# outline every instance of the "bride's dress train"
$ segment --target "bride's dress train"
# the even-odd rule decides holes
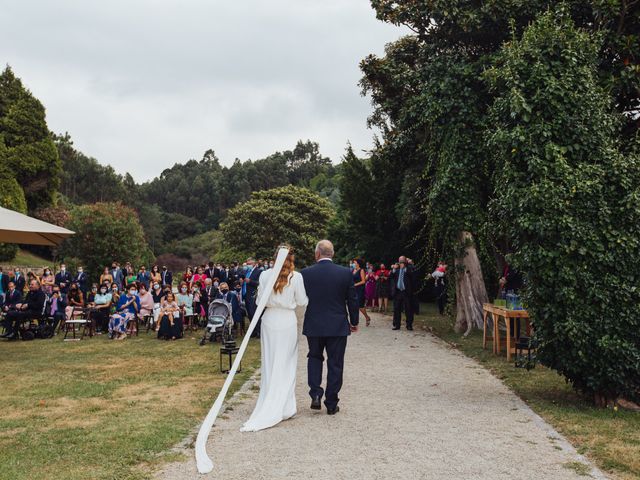
[[[266,283],[267,276],[272,274],[274,270],[267,270],[260,275],[258,294],[258,303],[262,295],[271,294],[262,318],[261,335],[261,378],[260,391],[256,406],[248,421],[241,428],[242,432],[262,430],[273,426],[282,421],[292,417],[296,414],[296,403],[295,392],[298,355],[298,324],[296,308],[306,306],[308,301],[302,276],[297,272],[292,272],[288,284],[281,293],[262,291],[260,287]]]

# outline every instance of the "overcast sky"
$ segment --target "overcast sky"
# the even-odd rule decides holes
[[[322,152],[338,162],[348,140],[356,150],[369,149],[373,132],[366,128],[366,118],[371,110],[369,98],[360,97],[358,62],[369,53],[381,54],[385,44],[396,39],[404,32],[377,20],[368,0],[161,0],[58,1],[0,0],[0,63],[9,65],[46,107],[49,128],[56,133],[70,132],[77,148],[122,173],[129,171],[137,181],[148,180],[175,163],[201,157],[206,149],[213,148],[224,165],[230,165],[236,157],[242,160],[263,158],[274,151],[292,149],[298,139],[319,141]]]

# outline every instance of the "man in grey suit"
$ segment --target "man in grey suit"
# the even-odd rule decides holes
[[[339,411],[338,397],[343,381],[344,358],[348,336],[353,332],[357,332],[359,320],[359,307],[350,269],[333,264],[334,247],[329,240],[322,240],[317,244],[315,252],[316,264],[301,271],[309,302],[306,310],[303,328],[303,333],[307,338],[309,347],[308,360],[308,380],[312,402],[311,409],[321,410],[321,401],[324,394],[328,414],[333,415]],[[327,354],[327,378],[326,391],[321,387],[325,350]]]

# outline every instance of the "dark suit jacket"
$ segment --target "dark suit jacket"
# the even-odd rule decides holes
[[[73,282],[77,283],[79,288],[83,293],[84,294],[86,294],[87,290],[87,273],[83,271],[82,273],[77,273],[73,279]]]
[[[55,284],[59,286],[62,293],[67,293],[69,289],[70,285],[72,281],[72,275],[67,271],[63,272],[65,273],[59,272],[57,273],[54,280]],[[61,286],[61,283],[64,283],[64,286]]]
[[[249,276],[245,278],[247,295],[248,297],[250,293],[253,294],[257,290],[259,283],[259,277],[263,270],[261,268],[255,267]]]
[[[166,271],[161,271],[161,283],[163,286],[166,285],[172,285],[173,280],[172,273],[172,272],[168,270]]]
[[[45,292],[39,289],[34,292],[30,291],[26,296],[23,302],[27,304],[27,312],[34,316],[39,317],[44,313],[44,308],[46,300]]]
[[[306,310],[303,328],[303,334],[310,337],[333,337],[350,335],[349,321],[355,327],[359,322],[359,309],[357,297],[351,272],[348,268],[336,265],[332,261],[324,260],[301,271],[309,303]]]
[[[123,270],[120,268],[111,270],[111,275],[112,273],[113,280],[118,286],[121,291],[124,287],[124,283],[125,279]]]
[[[2,276],[0,279],[1,284],[2,286],[2,290],[5,292],[7,292],[8,288],[8,284],[10,280],[9,274],[2,272]]]
[[[10,309],[15,308],[16,303],[21,303],[22,299],[22,293],[15,289],[12,293],[6,290],[4,302],[2,306]]]
[[[227,282],[228,282],[231,289],[233,290],[234,288],[235,283],[239,280],[239,275],[240,273],[239,268],[231,268],[229,271]]]
[[[416,269],[412,266],[408,266],[405,273],[404,277],[404,281],[405,291],[408,296],[412,297],[416,289]],[[394,296],[397,290],[397,285],[399,277],[399,269],[390,274],[390,285],[392,296]]]
[[[16,278],[15,273],[12,279],[16,285],[16,289],[21,293],[19,294],[23,294],[26,283],[26,279],[24,273],[21,272],[19,278]]]

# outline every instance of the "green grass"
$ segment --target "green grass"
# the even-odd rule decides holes
[[[416,317],[417,321],[434,334],[453,345],[488,369],[524,400],[530,407],[563,434],[580,452],[590,458],[603,470],[621,479],[640,479],[640,413],[622,410],[613,410],[596,408],[573,390],[560,375],[540,365],[530,371],[514,367],[513,361],[508,363],[504,355],[500,357],[493,355],[491,350],[482,350],[482,332],[476,331],[466,338],[454,331],[452,318],[438,315],[434,306],[430,304],[422,305],[422,314]]]
[[[147,479],[161,462],[176,459],[176,453],[169,450],[188,436],[203,418],[226,378],[219,373],[218,345],[197,346],[200,331],[175,342],[158,341],[149,333],[118,342],[100,336],[78,342],[63,342],[60,337],[29,342],[0,343],[2,359],[0,402],[3,412],[0,418],[0,480],[61,479],[67,480],[106,479]],[[259,360],[259,343],[252,340],[243,360],[243,370],[236,377],[231,391],[238,388],[254,372]]]
[[[19,249],[16,257],[12,260],[5,262],[7,265],[16,266],[35,266],[40,267],[48,265],[52,266],[53,262],[44,258],[38,256],[26,250]]]

